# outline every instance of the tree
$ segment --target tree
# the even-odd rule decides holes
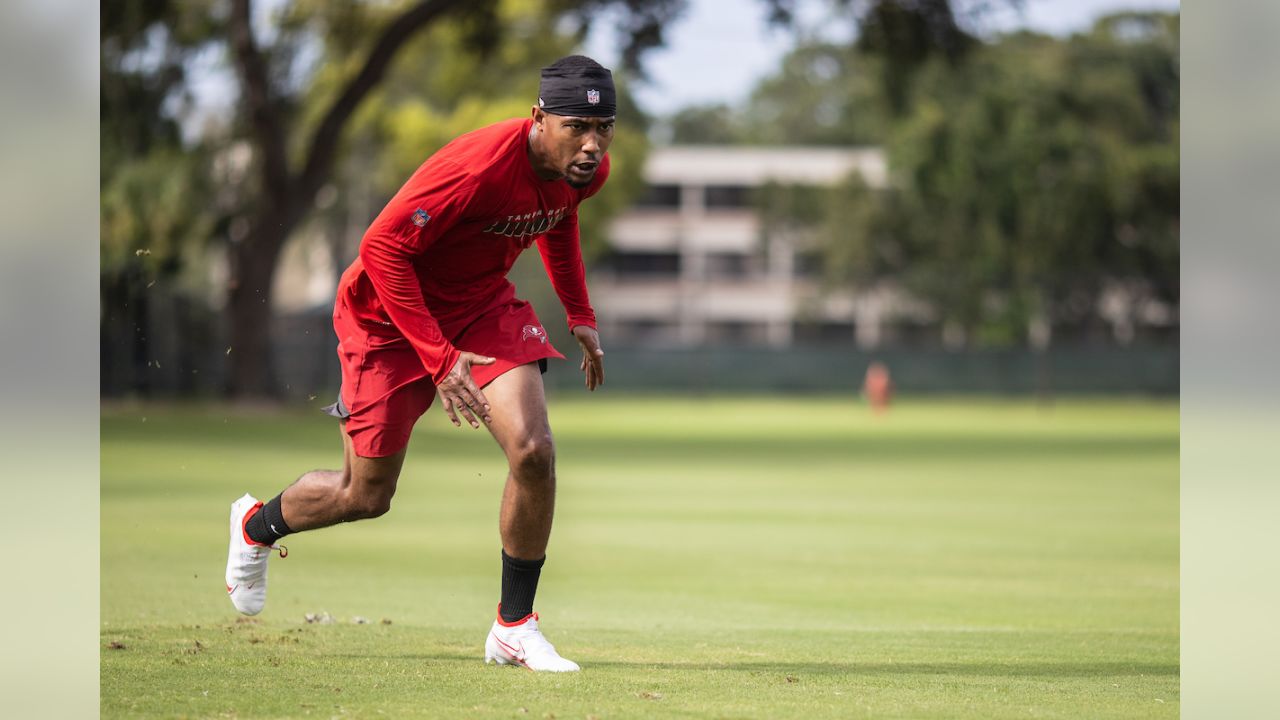
[[[977,39],[961,28],[950,0],[882,0],[865,4],[859,16],[860,34],[855,46],[864,54],[881,58],[882,91],[893,113],[899,115],[906,111],[914,76],[920,68],[931,61],[940,59],[953,67],[957,66],[978,43]],[[985,2],[973,11],[985,10]]]
[[[825,242],[832,281],[849,284],[892,276],[936,308],[941,318],[979,344],[1048,343],[1050,327],[1097,322],[1102,289],[1123,284],[1134,301],[1152,299],[1176,305],[1178,268],[1177,17],[1165,15],[1127,14],[1104,19],[1089,33],[1064,41],[1023,32],[974,49],[963,66],[934,60],[921,66],[907,110],[888,138],[893,188],[874,193],[854,181],[834,192],[825,217]]]
[[[148,290],[158,282],[167,284],[176,278],[190,249],[200,247],[211,233],[216,217],[206,200],[211,194],[204,167],[208,158],[201,147],[184,147],[180,127],[165,108],[180,96],[186,80],[186,63],[208,39],[211,30],[192,6],[158,1],[142,3],[110,3],[102,7],[101,84],[100,263],[104,383],[113,375],[145,391],[149,379],[150,341],[145,332],[153,293]]]
[[[856,40],[848,46],[815,39],[811,30],[797,26],[795,0],[764,0],[774,24],[797,31],[797,47],[785,57],[778,72],[759,83],[744,108],[737,109],[714,105],[686,108],[667,121],[675,143],[709,142],[758,144],[857,145],[883,142],[890,123],[907,112],[915,77],[923,67],[937,60],[957,68],[980,41],[962,26],[979,24],[994,5],[1020,7],[1023,0],[827,0],[834,22],[849,22],[857,28]]]
[[[669,141],[675,144],[738,144],[746,141],[746,133],[742,123],[734,109],[722,103],[685,107],[664,120],[661,126]]]
[[[881,141],[886,134],[887,116],[879,83],[879,66],[885,62],[849,46],[843,47],[823,42],[807,42],[801,44],[784,58],[777,73],[761,81],[753,91],[742,120],[745,129],[743,134],[751,143],[777,145],[864,145]]]
[[[886,146],[890,169],[890,187],[875,190],[855,176],[833,188],[773,188],[760,195],[765,223],[808,226],[820,243],[828,288],[841,290],[890,281],[929,303],[950,335],[978,345],[1049,344],[1054,327],[1093,332],[1142,307],[1178,306],[1178,16],[1130,12],[1101,19],[1090,31],[1064,40],[1026,32],[984,41],[956,40],[957,55],[929,46],[928,18],[904,18],[911,4],[886,2],[867,29],[888,39],[861,38],[852,49],[817,43],[802,44],[785,60],[778,74],[759,84],[742,116],[729,118],[744,127],[758,120],[796,141],[846,145],[870,139]],[[891,64],[910,76],[895,88],[885,84]],[[836,123],[821,123],[823,102],[840,109]],[[1104,308],[1103,297],[1127,296],[1126,309]],[[896,37],[901,45],[887,49],[884,43]]]

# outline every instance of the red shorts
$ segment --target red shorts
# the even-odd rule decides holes
[[[403,336],[371,332],[351,318],[339,301],[334,314],[334,327],[339,340],[337,350],[343,375],[339,402],[332,414],[347,418],[345,430],[352,440],[356,454],[363,457],[383,457],[395,454],[407,446],[413,426],[432,404],[437,394],[431,376],[410,344]],[[525,301],[514,299],[481,314],[449,339],[457,349],[497,358],[493,365],[473,365],[470,372],[477,385],[482,387],[513,367],[550,358],[565,357],[552,346],[531,305]]]

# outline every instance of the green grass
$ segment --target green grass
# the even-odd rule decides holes
[[[103,717],[346,717],[1089,718],[1177,717],[1179,693],[1178,580],[1178,414],[1173,402],[1062,402],[1047,408],[1011,401],[906,401],[881,419],[850,401],[831,399],[706,398],[694,400],[585,397],[553,397],[551,417],[557,438],[560,492],[556,528],[537,603],[549,638],[585,670],[565,677],[483,665],[479,657],[499,591],[496,516],[505,463],[487,434],[450,427],[436,408],[418,426],[392,512],[384,518],[291,537],[289,558],[272,560],[268,608],[251,622],[241,621],[222,591],[227,507],[245,490],[266,499],[303,471],[339,462],[336,424],[316,411],[273,413],[213,407],[109,407],[102,418],[101,708]],[[324,611],[336,625],[305,624],[304,614]]]

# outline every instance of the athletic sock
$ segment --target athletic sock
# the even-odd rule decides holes
[[[536,560],[525,560],[511,557],[503,549],[502,560],[503,565],[500,616],[504,622],[511,623],[518,621],[531,614],[541,570],[546,557]]]
[[[245,531],[251,540],[262,545],[272,545],[278,540],[293,532],[283,519],[281,507],[282,494],[277,496],[265,504],[245,522]]]

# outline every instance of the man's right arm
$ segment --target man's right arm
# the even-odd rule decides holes
[[[448,162],[432,163],[428,161],[388,204],[369,228],[360,246],[360,256],[366,272],[391,322],[409,342],[430,374],[446,414],[455,425],[460,425],[459,415],[474,427],[479,427],[477,416],[489,421],[489,407],[483,394],[470,376],[471,364],[491,364],[495,359],[457,350],[444,336],[436,320],[427,308],[415,266],[417,259],[448,230],[462,220],[474,195],[475,178],[461,168]]]
[[[433,159],[424,163],[387,204],[365,233],[359,251],[365,270],[391,322],[410,343],[438,386],[458,360],[459,352],[443,335],[437,321],[428,311],[415,264],[431,246],[466,218],[475,194],[475,176],[450,161]]]
[[[461,425],[459,415],[474,428],[480,427],[477,416],[487,422],[491,421],[489,404],[483,393],[470,376],[471,364],[493,364],[494,358],[459,351],[443,335],[436,320],[427,309],[413,265],[413,254],[396,241],[366,236],[359,252],[366,270],[391,321],[409,341],[421,359],[442,399],[442,407],[455,427]]]
[[[366,271],[390,320],[410,343],[438,386],[458,360],[459,352],[443,335],[437,321],[427,309],[418,278],[413,267],[415,254],[398,241],[372,232],[362,240],[359,253]]]

